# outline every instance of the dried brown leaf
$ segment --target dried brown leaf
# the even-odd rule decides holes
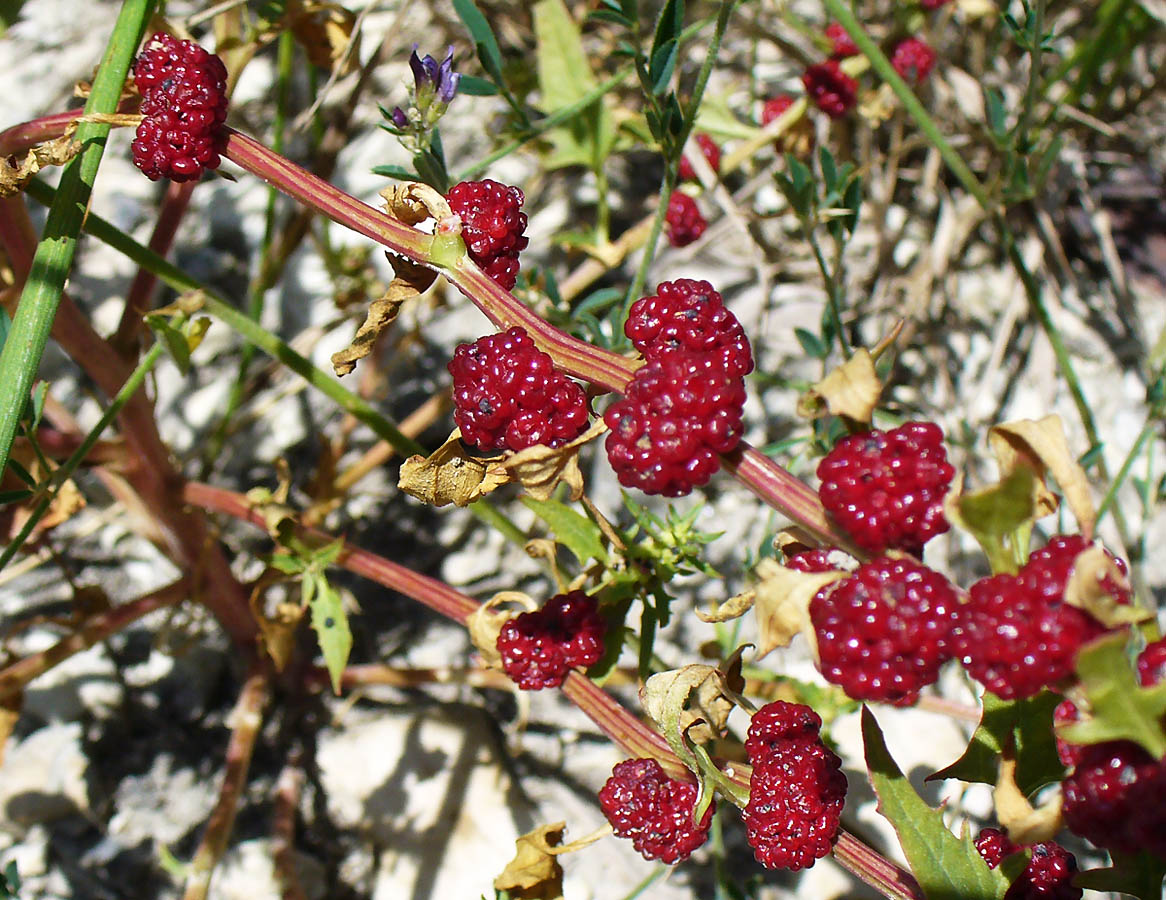
[[[555,448],[539,445],[505,456],[501,464],[513,479],[521,483],[528,494],[538,500],[549,500],[560,483],[567,484],[571,501],[579,501],[583,495],[584,486],[582,474],[578,462],[580,448],[606,431],[606,424],[599,418],[584,434],[562,447]]]
[[[868,350],[859,348],[850,359],[832,371],[800,398],[797,409],[798,415],[807,418],[815,418],[828,414],[840,415],[862,423],[869,424],[883,387],[877,377],[872,356]]]
[[[1005,753],[999,765],[997,782],[993,792],[994,805],[998,821],[1007,832],[1010,839],[1019,844],[1029,845],[1051,840],[1063,826],[1062,807],[1062,796],[1059,791],[1039,807],[1034,808],[1018,786],[1015,779],[1017,762],[1011,753]]]
[[[439,507],[452,503],[460,507],[470,504],[510,481],[511,477],[498,461],[485,461],[469,456],[460,442],[460,430],[455,429],[445,443],[428,457],[417,455],[405,460],[400,469],[398,488],[425,503]]]
[[[690,664],[681,668],[652,675],[641,689],[641,701],[645,711],[663,732],[674,726],[682,733],[686,733],[694,742],[704,744],[723,736],[727,727],[728,717],[735,705],[732,696],[735,692],[727,683],[725,674],[715,667],[702,664]]]
[[[754,590],[746,590],[713,607],[711,611],[707,613],[697,608],[696,615],[702,621],[708,623],[719,623],[738,618],[753,607],[756,595]]]
[[[1019,465],[1028,465],[1037,475],[1037,509],[1039,517],[1055,511],[1058,501],[1046,485],[1046,475],[1052,473],[1078,523],[1080,531],[1088,538],[1092,537],[1096,515],[1086,474],[1069,447],[1060,416],[1050,415],[1038,420],[1020,420],[993,426],[989,432],[989,444],[998,461],[1002,476],[1006,477]]]
[[[431,218],[438,222],[451,216],[452,211],[446,198],[431,186],[416,182],[404,182],[382,190],[379,195],[385,200],[386,211],[395,218],[411,226]]]
[[[19,193],[27,182],[44,167],[62,165],[66,163],[80,152],[81,145],[68,134],[59,138],[36,145],[21,155],[12,155],[0,158],[0,198],[13,196]]]
[[[19,719],[23,706],[24,690],[13,690],[0,696],[0,766],[4,760],[7,742],[11,735]]]
[[[497,639],[506,621],[512,617],[512,613],[497,609],[504,604],[520,604],[527,612],[537,608],[535,601],[525,593],[516,591],[503,591],[496,594],[480,606],[468,617],[467,624],[471,641],[480,654],[483,664],[487,667],[496,669],[501,668],[501,657],[497,650]]]
[[[306,609],[301,603],[276,603],[274,615],[267,615],[263,596],[272,585],[288,580],[283,574],[270,569],[257,582],[251,593],[249,602],[252,614],[260,630],[260,639],[264,649],[270,657],[277,671],[283,671],[294,650],[297,629]]]
[[[357,16],[339,4],[320,0],[306,0],[289,5],[289,26],[313,65],[330,71],[339,66],[337,74],[343,76],[353,69],[359,61],[359,35],[353,36]],[[350,42],[354,45],[349,53]]]
[[[381,333],[395,320],[404,302],[417,296],[428,288],[436,278],[436,272],[400,257],[389,255],[396,274],[383,295],[371,303],[365,320],[359,328],[349,346],[333,354],[331,358],[335,373],[341,377],[353,371],[357,361],[371,354]]]
[[[847,576],[847,572],[806,573],[787,568],[770,559],[762,559],[755,570],[761,582],[754,588],[755,596],[754,610],[758,621],[760,636],[759,659],[778,647],[787,646],[799,632],[805,634],[816,654],[816,643],[808,609],[815,594],[826,586]]]
[[[493,882],[496,890],[509,892],[526,900],[563,900],[563,870],[556,858],[556,852],[560,847],[566,828],[565,821],[552,824],[540,826],[516,839],[516,854],[503,871]]]
[[[1144,621],[1153,616],[1149,610],[1128,604],[1119,604],[1117,599],[1103,584],[1108,581],[1121,591],[1127,592],[1131,589],[1128,578],[1121,570],[1114,559],[1101,547],[1094,545],[1081,552],[1075,559],[1065,589],[1064,599],[1067,604],[1082,609],[1109,628]]]

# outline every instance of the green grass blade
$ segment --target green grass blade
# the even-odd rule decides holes
[[[110,129],[108,124],[82,123],[74,136],[83,150],[64,168],[57,196],[51,206],[8,338],[0,352],[0,383],[5,386],[0,395],[0,472],[5,468],[21,414],[40,363],[66,279],[70,271],[88,203]],[[99,68],[85,110],[87,114],[115,112],[121,89],[155,3],[151,0],[127,0],[123,4]]]

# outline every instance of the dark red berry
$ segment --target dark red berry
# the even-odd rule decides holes
[[[501,655],[504,672],[523,690],[535,690],[559,686],[572,668],[593,665],[602,654],[605,625],[598,611],[598,602],[580,590],[552,597],[540,610],[521,614],[505,622],[497,640],[497,649]]]
[[[933,423],[910,422],[889,432],[875,430],[842,438],[819,464],[817,473],[822,482],[818,492],[822,503],[834,519],[859,546],[875,554],[890,548],[901,549],[918,554],[929,539],[948,530],[949,526],[943,513],[943,498],[954,476],[954,468],[948,463],[941,429]]]
[[[710,135],[703,133],[696,133],[695,139],[701,152],[713,173],[718,175],[720,168],[721,151],[719,147]],[[678,169],[678,178],[683,181],[699,181],[697,174],[687,155],[682,155]]]
[[[462,235],[471,259],[501,286],[508,290],[514,287],[519,269],[519,254],[529,243],[524,234],[528,217],[520,211],[525,197],[519,188],[505,185],[490,179],[485,180],[460,182],[452,187],[446,196],[452,212],[461,218]]]
[[[917,38],[912,37],[903,40],[894,49],[891,62],[897,73],[908,83],[917,85],[925,81],[936,61],[936,54],[933,48],[925,42]]]
[[[831,548],[801,551],[787,558],[784,563],[785,567],[798,571],[808,573],[822,573],[832,571],[839,568],[830,561]]]
[[[1045,548],[1032,554],[1016,575],[1001,574],[978,581],[970,588],[968,602],[961,607],[953,639],[954,651],[969,672],[991,691],[1006,699],[1029,697],[1071,675],[1079,647],[1108,630],[1084,610],[1064,603],[1064,591],[1077,556],[1091,545],[1083,537],[1072,535],[1053,538]],[[1128,603],[1129,593],[1115,584],[1103,582],[1119,602]]]
[[[1067,827],[1102,848],[1130,853],[1144,850],[1166,859],[1166,788],[1166,758],[1156,760],[1141,746],[1131,741],[1112,741],[1080,747],[1079,761],[1072,772],[1062,781],[1063,811]]]
[[[1031,857],[1026,867],[1009,887],[1004,896],[1004,900],[1079,900],[1082,896],[1082,890],[1072,886],[1071,881],[1078,869],[1074,855],[1053,841],[1031,845]],[[974,844],[990,868],[996,868],[1004,858],[1027,848],[1015,844],[1002,832],[996,829],[983,829]]]
[[[447,368],[453,377],[454,417],[464,441],[485,451],[506,450],[518,451],[539,444],[558,448],[587,430],[588,406],[585,393],[581,386],[554,368],[551,357],[539,350],[524,329],[516,326],[505,332],[483,337],[472,343],[458,346]]]
[[[796,153],[808,152],[814,142],[814,135],[812,124],[803,116],[774,143],[775,151],[780,154],[790,150]],[[761,121],[763,126],[768,125],[786,112],[795,102],[795,98],[788,94],[779,94],[765,101],[762,108]]]
[[[826,37],[831,41],[832,47],[831,54],[834,59],[841,59],[857,55],[860,51],[853,41],[849,34],[841,24],[835,22],[828,25],[825,30]]]
[[[1149,643],[1141,652],[1137,660],[1137,667],[1140,683],[1144,686],[1151,686],[1166,680],[1166,638],[1162,638],[1154,642]]]
[[[631,839],[634,847],[646,860],[659,860],[671,864],[684,860],[706,841],[715,805],[710,805],[698,825],[692,822],[698,793],[697,785],[669,778],[655,759],[642,758],[625,760],[614,767],[612,774],[599,793],[600,804],[616,835]]]
[[[665,221],[670,244],[677,248],[687,246],[701,237],[709,225],[701,213],[695,199],[678,190],[672,193],[669,200]]]
[[[168,34],[158,33],[153,36],[135,62],[133,70],[135,85],[144,97],[140,109],[143,117],[131,146],[134,163],[153,181],[163,177],[179,182],[197,179],[205,170],[218,168],[225,143],[224,122],[227,114],[226,69],[219,58],[190,41],[180,41]]]
[[[827,681],[840,686],[850,698],[906,705],[916,701],[920,689],[936,681],[941,666],[951,658],[951,634],[959,601],[954,589],[943,576],[908,558],[880,558],[859,567],[853,574],[820,590],[812,599],[809,610],[816,637],[820,670]]]
[[[735,315],[724,306],[722,297],[707,281],[682,279],[658,284],[655,295],[643,297],[632,306],[624,331],[635,347],[649,361],[673,353],[714,353],[730,377],[741,377],[753,370],[753,361],[749,341]]]
[[[808,67],[802,77],[803,83],[810,98],[820,109],[832,118],[839,118],[847,114],[856,105],[858,84],[855,80],[841,70],[837,61],[831,59]]]
[[[775,700],[758,711],[751,722],[746,743],[746,751],[753,768],[748,802],[742,813],[748,841],[758,861],[767,867],[796,870],[812,866],[815,861],[829,853],[837,839],[847,786],[840,759],[821,742],[820,735],[821,719],[807,706]]]
[[[1068,742],[1064,740],[1054,731],[1055,744],[1058,757],[1063,765],[1068,768],[1072,768],[1080,761],[1083,749],[1083,745]],[[1077,706],[1070,700],[1063,700],[1054,710],[1053,719],[1054,729],[1059,726],[1077,722],[1080,716]]]
[[[605,444],[608,458],[622,485],[637,488],[647,493],[676,497],[688,494],[694,487],[706,484],[719,466],[719,454],[728,453],[737,446],[743,430],[741,419],[745,396],[742,379],[728,376],[715,354],[672,354],[649,362],[637,371],[623,398],[610,405],[603,417],[610,430]]]
[[[990,868],[996,868],[1004,858],[1022,849],[1011,841],[1007,834],[997,829],[987,828],[982,830],[975,840],[975,845],[978,851]]]
[[[947,4],[951,0],[920,0],[920,5],[923,10],[935,10]]]

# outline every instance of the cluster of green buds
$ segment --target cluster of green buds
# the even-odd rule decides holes
[[[390,114],[382,109],[391,124],[384,126],[399,137],[405,147],[415,154],[428,148],[430,134],[456,95],[461,76],[453,71],[453,47],[449,48],[446,56],[440,63],[430,55],[419,58],[415,44],[409,62],[414,78],[413,99],[406,108],[394,107]]]

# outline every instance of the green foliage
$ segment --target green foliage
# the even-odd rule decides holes
[[[1073,878],[1076,886],[1090,890],[1116,892],[1144,900],[1160,900],[1163,895],[1163,883],[1166,878],[1166,860],[1144,851],[1134,855],[1111,851],[1111,867],[1087,870]]]
[[[18,900],[18,892],[21,887],[21,882],[15,861],[10,861],[0,874],[0,900]]]
[[[320,546],[312,546],[285,530],[281,541],[283,548],[270,558],[270,565],[284,574],[298,578],[301,585],[301,604],[311,610],[311,624],[317,635],[318,642],[336,694],[341,693],[341,678],[352,647],[352,638],[342,597],[329,581],[325,570],[336,562],[344,547],[343,539]]]
[[[988,691],[983,694],[981,721],[960,759],[930,776],[928,780],[955,778],[968,782],[996,784],[1001,755],[1010,747],[1017,762],[1016,783],[1023,794],[1030,795],[1044,785],[1060,780],[1064,771],[1057,755],[1053,733],[1053,712],[1062,698],[1046,690],[1034,697],[1009,702]]]
[[[523,503],[540,517],[548,525],[558,542],[567,547],[583,565],[593,559],[603,564],[607,564],[608,556],[602,542],[602,533],[597,525],[590,519],[560,502],[553,500],[541,501],[524,494],[521,499]]]
[[[1125,739],[1137,742],[1156,759],[1166,756],[1166,682],[1145,688],[1140,686],[1136,669],[1132,662],[1127,632],[1116,632],[1098,639],[1082,649],[1077,656],[1076,665],[1078,677],[1088,703],[1088,715],[1080,721],[1058,729],[1061,737],[1069,742],[1086,744]]]
[[[990,870],[977,850],[970,834],[958,839],[944,824],[941,811],[930,808],[915,791],[889,754],[880,728],[869,708],[863,706],[862,729],[867,767],[879,802],[879,811],[893,826],[915,877],[928,900],[999,900],[1009,885],[1000,869]]]

